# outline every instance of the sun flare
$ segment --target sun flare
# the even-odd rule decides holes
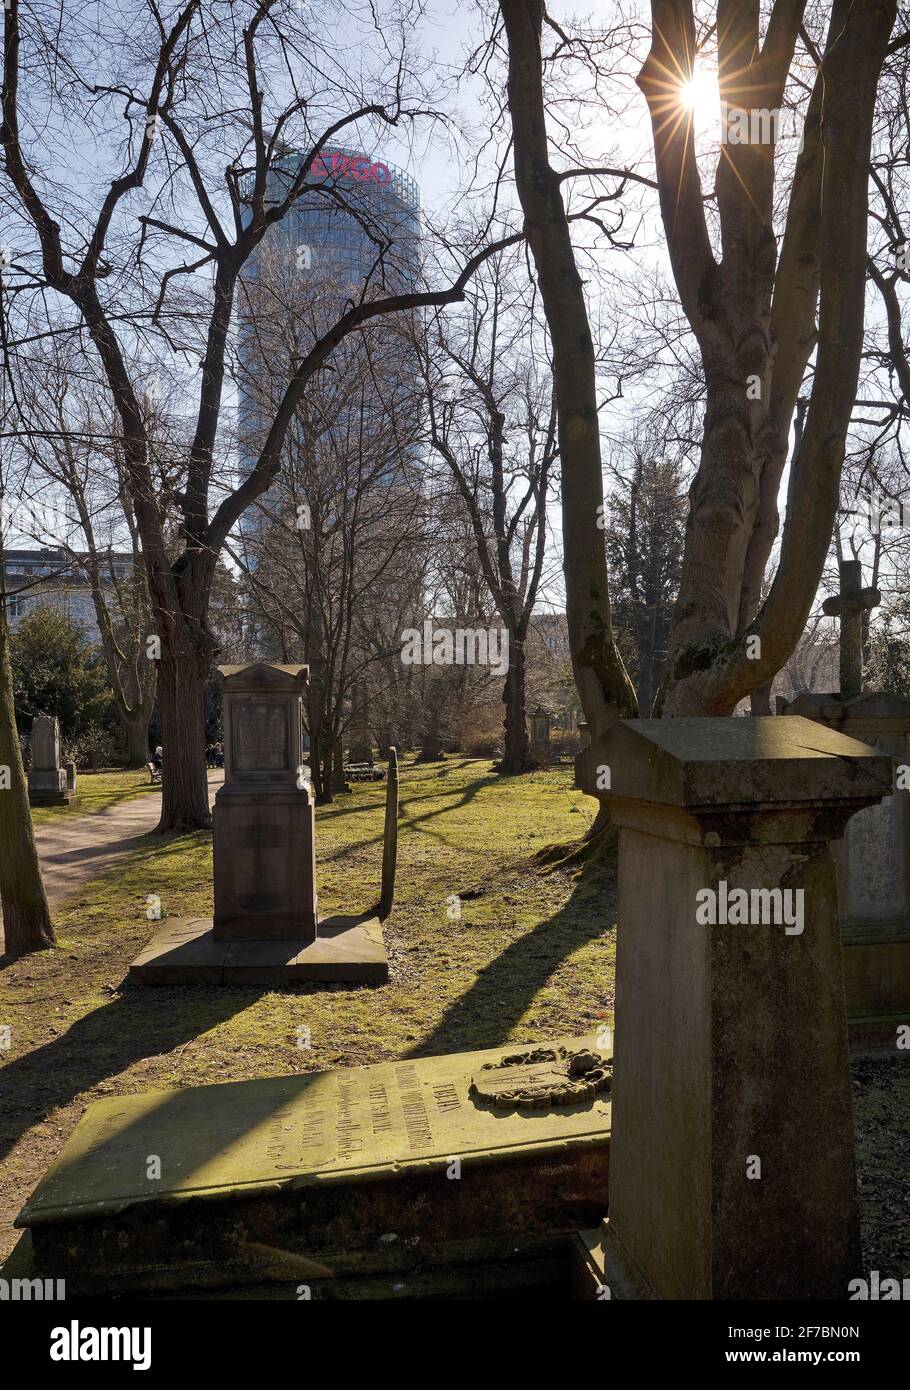
[[[717,119],[719,100],[716,74],[696,66],[691,77],[681,86],[680,95],[682,107],[691,113],[697,125],[707,124]]]

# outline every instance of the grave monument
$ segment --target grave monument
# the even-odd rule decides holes
[[[59,722],[55,716],[40,714],[35,717],[32,723],[30,742],[31,757],[28,778],[29,803],[32,807],[70,805],[75,799],[75,777],[72,786],[68,785],[67,769],[60,762],[60,741]]]
[[[859,812],[848,824],[843,840],[835,847],[847,1001],[851,1042],[854,1047],[894,1048],[900,1026],[910,1023],[910,793],[906,788],[910,765],[910,701],[901,695],[863,691],[862,632],[864,614],[879,604],[879,590],[862,587],[861,562],[850,560],[840,565],[841,593],[824,601],[825,612],[840,619],[840,692],[826,693],[802,692],[789,702],[778,701],[778,713],[802,716],[878,748],[891,759],[895,789],[890,799]]]
[[[622,720],[598,738],[576,760],[578,783],[603,800],[619,830],[617,969],[609,1219],[601,1228],[578,1239],[578,1291],[596,1297],[682,1299],[842,1299],[861,1266],[842,960],[834,864],[829,850],[853,815],[891,792],[891,764],[879,751],[805,719],[767,717]],[[604,766],[610,769],[611,791],[602,791]]]
[[[110,1098],[92,1104],[16,1221],[26,1232],[4,1270],[4,1277],[65,1277],[68,1297],[208,1289],[208,1296],[267,1296],[297,1300],[305,1282],[313,1299],[367,1297],[485,1297],[506,1291],[521,1297],[536,1289],[568,1293],[569,1246],[576,1226],[597,1221],[606,1210],[610,1104],[610,1053],[595,1037],[445,1056],[388,1061],[377,1065]],[[148,1154],[162,1158],[162,1178],[148,1177]]]
[[[548,751],[550,747],[550,740],[552,720],[552,711],[538,705],[531,714],[531,742],[543,751]]]
[[[372,733],[370,727],[366,689],[362,682],[358,682],[353,688],[351,704],[351,721],[347,735],[349,743],[348,761],[352,764],[360,764],[373,765],[372,745]]]
[[[224,697],[225,782],[216,795],[213,815],[214,915],[212,919],[169,918],[130,969],[130,982],[142,984],[291,983],[310,980],[385,983],[389,974],[379,921],[376,917],[318,919],[315,880],[315,815],[313,795],[302,753],[302,701],[309,669],[304,665],[255,664],[217,668]]]

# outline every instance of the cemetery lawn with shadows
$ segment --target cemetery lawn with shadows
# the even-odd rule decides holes
[[[453,757],[436,764],[402,763],[396,906],[383,928],[390,961],[390,983],[384,987],[302,986],[281,993],[257,987],[131,987],[123,983],[128,967],[158,926],[146,915],[160,898],[162,916],[206,916],[212,913],[211,835],[144,838],[116,871],[83,887],[54,911],[58,947],[0,967],[0,1023],[12,1026],[11,1047],[0,1054],[0,1259],[13,1247],[15,1215],[92,1100],[112,1095],[358,1065],[409,1056],[496,1046],[594,1031],[612,1010],[615,951],[614,895],[609,870],[602,865],[542,875],[531,861],[542,846],[579,838],[594,820],[595,804],[573,788],[570,766],[508,779],[493,774],[490,762]],[[385,785],[365,783],[317,812],[317,881],[320,915],[374,908],[379,894]],[[309,1028],[310,1048],[297,1046],[302,1028]]]
[[[146,915],[160,898],[162,915],[209,916],[212,910],[211,836],[144,837],[116,871],[81,888],[54,911],[59,948],[0,965],[0,1025],[11,1025],[11,1048],[0,1052],[0,1259],[16,1242],[13,1219],[91,1101],[106,1096],[340,1067],[593,1032],[612,1012],[615,959],[615,896],[608,857],[543,872],[534,859],[546,845],[578,841],[594,820],[595,803],[573,789],[569,766],[515,778],[498,778],[488,762],[454,757],[437,764],[402,763],[398,875],[395,911],[383,927],[390,960],[390,982],[386,987],[306,986],[278,993],[258,987],[124,987],[125,971],[157,927]],[[910,1065],[888,1058],[854,1063],[854,1094],[865,1267],[898,1274],[910,1260]],[[357,784],[351,794],[317,810],[317,884],[322,915],[371,909],[378,900],[385,785]],[[142,782],[140,772],[121,774],[125,786]],[[299,1047],[300,1029],[309,1029],[310,1048]]]
[[[32,809],[32,819],[35,826],[49,825],[63,818],[68,818],[106,809],[129,799],[151,792],[160,796],[161,788],[150,784],[147,769],[117,769],[95,773],[79,773],[77,779],[77,799],[69,806],[45,807]]]

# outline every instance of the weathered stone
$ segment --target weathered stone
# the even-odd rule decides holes
[[[576,760],[580,785],[603,798],[619,831],[619,888],[610,1209],[601,1256],[602,1279],[615,1296],[710,1299],[843,1298],[860,1261],[844,992],[834,866],[828,849],[851,815],[891,791],[890,763],[874,749],[803,719],[756,718],[641,720],[619,722]],[[742,925],[718,909],[742,889],[750,912]],[[802,892],[799,930],[786,926],[784,891]],[[604,792],[603,768],[609,768],[611,793]]]
[[[531,713],[531,736],[532,742],[542,748],[549,748],[552,719],[552,712],[539,706]]]
[[[592,1099],[600,1092],[609,1090],[611,1082],[611,1065],[601,1052],[582,1049],[572,1051],[556,1046],[547,1046],[505,1056],[497,1062],[487,1063],[473,1076],[469,1094],[477,1100],[506,1107],[529,1108],[545,1108],[552,1105],[576,1104]]]
[[[841,593],[824,600],[823,607],[824,614],[840,618],[840,683],[842,697],[849,698],[861,694],[863,686],[863,653],[862,628],[864,615],[880,604],[881,596],[878,588],[862,588],[862,565],[860,560],[841,560],[839,567]]]
[[[317,936],[309,940],[224,940],[215,937],[212,919],[168,919],[129,968],[130,983],[147,985],[246,984],[291,985],[312,982],[339,982],[382,985],[388,981],[388,961],[378,917],[355,918],[327,917],[319,923]]]
[[[36,770],[57,770],[60,766],[60,744],[59,723],[55,716],[38,715],[33,719],[30,739],[31,767]]]
[[[610,1103],[602,1092],[580,1103],[523,1111],[478,1102],[468,1094],[472,1076],[515,1050],[506,1048],[451,1056],[411,1059],[360,1068],[119,1097],[92,1104],[16,1222],[32,1234],[34,1269],[65,1277],[70,1295],[238,1283],[259,1279],[285,1281],[395,1270],[416,1270],[510,1256],[519,1244],[539,1241],[538,1250],[599,1218],[606,1209]],[[607,1057],[590,1038],[558,1043],[567,1052]]]
[[[39,715],[33,719],[30,741],[30,769],[28,777],[29,802],[31,806],[70,805],[75,798],[75,786],[68,787],[66,770],[60,765],[60,744],[59,723],[55,716]]]
[[[315,848],[314,802],[309,782],[303,774],[302,703],[308,667],[258,664],[218,667],[224,699],[225,782],[216,795],[213,816],[215,898],[214,935],[220,941],[255,940],[306,941],[316,937]]]
[[[315,810],[308,765],[304,762],[301,697],[307,681],[307,666],[256,664],[218,667],[224,693],[225,781],[216,796],[213,816],[214,918],[168,919],[130,967],[129,982],[140,985],[247,984],[285,986],[316,981],[381,984],[388,981],[388,962],[378,919],[371,916],[318,919],[315,885]]]
[[[869,692],[854,697],[803,692],[783,708],[785,714],[805,717],[876,747],[891,760],[894,791],[889,799],[860,811],[849,821],[843,839],[833,848],[837,874],[847,1002],[851,1041],[854,1046],[894,1049],[900,1027],[910,1022],[910,794],[898,781],[898,769],[910,767],[910,699],[885,693]]]

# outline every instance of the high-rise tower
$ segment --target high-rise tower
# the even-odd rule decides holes
[[[332,147],[313,160],[306,181],[316,186],[296,200],[289,212],[271,227],[247,264],[241,303],[240,361],[242,377],[240,398],[241,466],[245,472],[253,466],[285,386],[291,359],[303,355],[338,318],[347,304],[358,302],[362,296],[381,297],[415,288],[420,266],[420,203],[418,185],[409,174],[382,159],[345,149]],[[273,206],[284,197],[300,170],[302,154],[291,152],[284,155],[269,174],[266,199]],[[396,345],[383,352],[393,395],[399,394],[393,379],[400,375],[408,393],[413,391],[416,365],[411,352]]]

